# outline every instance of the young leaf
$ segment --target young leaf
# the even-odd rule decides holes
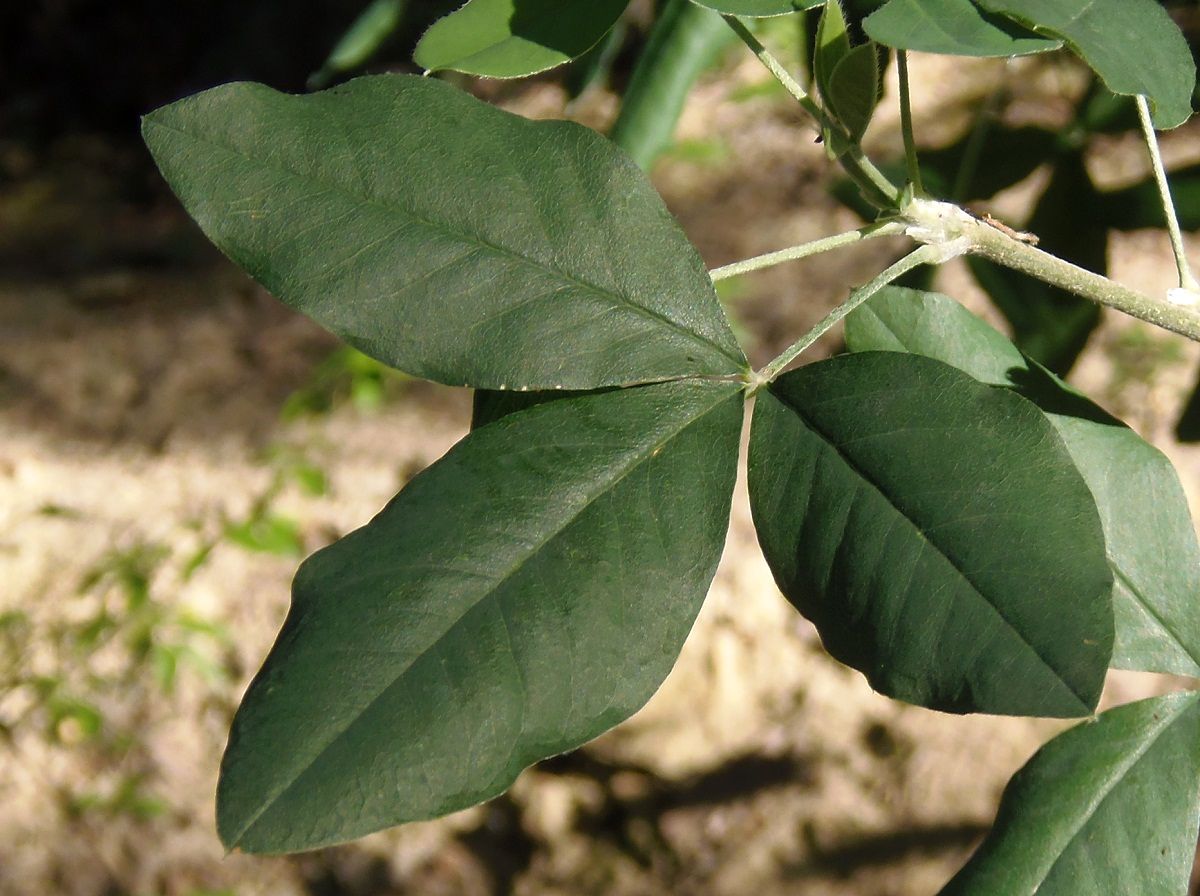
[[[880,43],[893,48],[951,55],[1008,57],[1050,51],[1062,46],[1062,40],[1042,37],[1004,18],[983,12],[970,0],[892,0],[864,20],[863,27],[869,36]]]
[[[433,79],[375,75],[312,96],[287,96],[257,84],[226,84],[163,108],[145,117],[143,133],[165,177],[212,241],[276,295],[370,356],[409,373],[449,384],[491,388],[584,389],[694,375],[725,375],[741,371],[746,364],[700,259],[642,172],[596,132],[567,122],[533,122],[495,109]]]
[[[218,829],[225,844],[252,852],[295,851],[340,842],[401,822],[439,816],[497,795],[531,762],[578,746],[628,717],[650,697],[670,670],[711,583],[726,532],[742,418],[741,390],[737,384],[693,380],[567,397],[518,412],[476,430],[413,481],[369,524],[309,558],[295,576],[292,607],[272,652],[248,691],[235,719],[218,789]]]
[[[856,142],[861,138],[869,123],[880,96],[879,66],[876,46],[871,42],[853,48],[836,64],[828,78],[828,93],[826,97],[830,110],[846,129],[851,139]]]
[[[1161,129],[1173,128],[1185,122],[1191,116],[1191,101],[1196,82],[1196,68],[1186,40],[1167,12],[1153,0],[1034,0],[974,0],[984,10],[1009,17],[1040,34],[1060,38],[1095,71],[1114,94],[1146,96],[1152,105],[1155,125]]]
[[[941,892],[941,896],[991,896],[998,893],[1035,893],[1039,896],[1111,896],[1117,894],[1186,894],[1200,821],[1200,699],[1197,693],[1179,693],[1121,706],[1074,727],[1048,743],[1009,781],[992,831],[968,863]]]
[[[800,10],[811,9],[822,5],[826,0],[691,0],[697,4],[724,14],[748,17],[769,17],[787,14]]]
[[[434,23],[420,40],[414,52],[414,61],[428,71],[451,70],[488,77],[517,78],[549,69],[582,55],[598,43],[613,26],[628,4],[627,0],[470,0],[466,5]]]
[[[874,352],[835,357],[786,374],[758,395],[750,441],[749,478],[751,504],[761,546],[783,593],[816,625],[830,654],[865,673],[875,689],[899,699],[945,711],[1064,716],[1087,715],[1097,702],[1112,648],[1111,579],[1095,504],[1053,429],[1033,404],[1009,391],[981,384],[946,364],[916,355]]]
[[[946,362],[983,382],[1012,388],[1040,406],[1059,435],[1096,500],[1114,581],[1115,642],[1112,663],[1113,667],[1200,676],[1200,616],[1195,611],[1195,599],[1200,592],[1200,552],[1184,492],[1170,460],[1136,434],[1029,359],[998,332],[947,296],[890,287],[880,292],[846,319],[846,342],[851,351],[906,351]]]
[[[814,76],[822,97],[828,106],[832,95],[831,77],[835,68],[852,50],[846,23],[839,0],[826,0],[818,22],[813,57]]]

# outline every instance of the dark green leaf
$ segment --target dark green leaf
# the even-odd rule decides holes
[[[738,384],[693,381],[652,385],[547,402],[481,427],[415,479],[369,524],[309,558],[296,574],[291,610],[274,648],[238,710],[218,790],[218,828],[225,843],[253,852],[293,851],[346,840],[401,822],[441,815],[497,795],[531,762],[576,747],[634,713],[668,674],[705,596],[721,553],[734,481],[743,404]]]
[[[846,319],[846,342],[851,351],[909,351],[948,363],[986,383],[1009,386],[1041,407],[1059,435],[1096,500],[1105,537],[1107,556],[1114,575],[1115,643],[1112,662],[1115,667],[1200,676],[1200,617],[1194,605],[1200,592],[1200,553],[1184,491],[1169,459],[1139,436],[1021,354],[1006,338],[954,301],[940,294],[886,288]]]
[[[946,364],[916,355],[872,351],[834,358],[786,374],[758,395],[750,444],[749,475],[751,503],[761,545],[781,590],[817,627],[831,655],[864,672],[877,690],[903,700],[947,711],[1068,716],[1088,714],[1097,702],[1112,649],[1111,579],[1095,504],[1061,442],[1036,406],[1010,391],[982,384]]]
[[[1061,375],[1071,369],[1101,317],[1099,305],[1029,276],[971,256],[967,262],[973,274],[1012,325],[1016,346],[1035,360]],[[1107,272],[1107,227],[1100,214],[1101,201],[1091,181],[1081,152],[1060,157],[1052,178],[1026,226],[1040,239],[1040,247],[1085,269],[1102,274]]]
[[[865,19],[863,25],[867,34],[878,42],[895,48],[950,55],[1010,57],[1053,50],[1062,46],[1062,40],[1041,37],[1002,17],[985,13],[969,0],[891,0],[887,4]]]
[[[457,386],[585,389],[693,375],[722,375],[741,371],[745,364],[702,262],[643,174],[608,141],[588,129],[566,122],[532,122],[492,108],[438,81],[407,76],[375,76],[309,96],[288,96],[255,84],[228,84],[160,109],[145,119],[144,134],[163,173],[210,238],[270,291],[370,356],[413,374]]]
[[[826,0],[692,0],[692,2],[721,13],[747,17],[768,17],[787,14],[795,11],[814,8],[822,5]]]
[[[1191,115],[1191,100],[1196,81],[1196,69],[1186,40],[1167,12],[1153,0],[974,0],[984,10],[1009,17],[1040,34],[1060,38],[1095,71],[1114,94],[1146,96],[1151,103],[1155,125],[1162,129],[1173,128],[1185,122]]]
[[[1194,857],[1200,814],[1200,694],[1184,693],[1127,704],[1074,727],[1045,745],[1006,787],[993,830],[969,862],[942,891],[942,896],[993,896],[997,894],[1037,894],[1041,896],[1113,896],[1117,894],[1186,894]]]
[[[1052,156],[1057,148],[1058,135],[1039,127],[1010,128],[984,125],[987,129],[985,138],[976,145],[972,134],[947,147],[936,149],[922,149],[919,157],[923,178],[930,190],[937,184],[945,185],[946,191],[942,194],[960,202],[988,198],[1025,179]]]
[[[836,64],[828,79],[828,94],[826,98],[830,109],[839,122],[845,127],[851,139],[856,142],[861,138],[870,121],[880,96],[879,68],[877,50],[873,43],[866,43],[853,48]]]
[[[598,43],[613,26],[628,4],[628,0],[470,0],[463,7],[434,23],[420,40],[414,52],[414,61],[428,71],[451,70],[488,77],[505,78],[521,77],[555,67],[583,54]]]

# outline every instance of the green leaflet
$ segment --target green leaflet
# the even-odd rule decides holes
[[[724,14],[748,17],[768,17],[787,14],[799,10],[811,9],[822,5],[825,0],[691,0],[697,4]]]
[[[1095,499],[1104,531],[1108,558],[1114,573],[1115,644],[1112,662],[1115,667],[1200,676],[1200,618],[1194,608],[1200,589],[1200,553],[1183,489],[1168,459],[1128,428],[1022,355],[1006,338],[951,299],[937,294],[888,287],[846,318],[846,341],[851,351],[905,351],[932,357],[956,367],[986,383],[1008,386],[1038,404],[1056,429]]]
[[[414,61],[428,71],[449,69],[470,74],[499,78],[518,78],[555,67],[583,54],[598,43],[613,26],[628,4],[628,0],[469,0],[466,5],[434,23],[420,40],[414,52]]]
[[[1185,122],[1191,115],[1191,101],[1196,79],[1196,69],[1185,38],[1166,11],[1154,0],[975,0],[977,5],[988,11],[1009,17],[1040,34],[1060,38],[1095,71],[1114,94],[1146,96],[1152,105],[1155,125],[1162,129],[1173,128]]]
[[[829,76],[827,102],[835,117],[843,124],[852,140],[858,141],[867,129],[880,96],[880,75],[876,45],[868,43],[853,48],[838,61]]]
[[[218,790],[218,828],[225,844],[251,852],[295,851],[343,841],[401,822],[442,815],[497,795],[531,762],[578,746],[631,715],[652,695],[671,668],[711,583],[725,537],[742,421],[741,389],[735,383],[677,382],[564,398],[512,414],[475,431],[412,482],[369,524],[309,558],[296,574],[291,611],[270,655],[243,700],[234,724]]]
[[[490,388],[583,389],[700,375],[741,373],[746,365],[702,262],[643,174],[608,141],[588,129],[567,122],[532,122],[495,109],[435,80],[406,76],[374,76],[309,96],[287,96],[257,84],[226,84],[158,110],[145,118],[142,131],[162,172],[209,238],[274,294],[370,356],[410,373],[448,384]]]
[[[1121,706],[1074,727],[1045,745],[1007,786],[993,830],[970,861],[941,892],[943,896],[993,896],[1000,893],[1035,893],[1039,896],[1112,896],[1116,894],[1186,894],[1200,821],[1200,694],[1180,693]]]
[[[1062,46],[1062,40],[1041,37],[1004,18],[985,13],[969,0],[892,0],[867,17],[862,25],[869,36],[880,43],[894,48],[951,55],[1009,57],[1053,50]]]
[[[852,50],[846,23],[839,0],[829,0],[825,3],[818,22],[813,55],[813,72],[819,91],[827,106],[832,92],[831,77],[836,67]]]
[[[1012,392],[979,383],[953,367],[918,355],[873,352],[835,357],[784,375],[757,396],[749,452],[750,499],[760,543],[782,592],[817,626],[827,650],[836,658],[864,672],[877,690],[902,700],[946,711],[1063,716],[1087,715],[1097,702],[1112,648],[1111,579],[1095,504],[1059,439],[1036,406]]]

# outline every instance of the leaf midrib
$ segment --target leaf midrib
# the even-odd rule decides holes
[[[1146,735],[1139,747],[1128,755],[1127,759],[1114,767],[1101,787],[1092,792],[1092,798],[1064,842],[1061,848],[1045,870],[1036,876],[1038,888],[1046,880],[1071,846],[1077,839],[1115,789],[1123,782],[1133,767],[1139,763],[1167,730],[1177,722],[1181,716],[1193,706],[1194,699],[1179,700],[1180,708],[1172,712],[1164,711],[1163,717]]]
[[[615,475],[592,495],[543,540],[526,551],[498,578],[491,580],[479,597],[462,611],[446,629],[430,639],[428,646],[414,653],[403,669],[396,672],[391,681],[378,691],[345,726],[333,734],[289,780],[264,799],[258,810],[250,817],[228,844],[231,849],[240,845],[243,839],[276,802],[288,793],[313,766],[386,695],[401,682],[411,667],[457,628],[463,620],[485,601],[494,597],[496,592],[534,557],[574,524],[597,500],[614,489],[642,464],[655,458],[663,447],[712,412],[725,401],[733,399],[737,393],[722,394],[709,405],[684,421],[680,426],[642,450],[633,452],[628,464],[613,471]]]
[[[966,572],[905,512],[887,492],[835,443],[829,435],[819,427],[795,404],[777,390],[772,390],[772,394],[783,404],[795,413],[804,425],[815,434],[857,475],[883,498],[902,519],[906,520],[925,543],[929,545],[970,588],[1009,630],[1016,636],[1018,640],[1067,690],[1080,703],[1085,715],[1093,711],[1088,703],[1045,657],[1026,639],[1022,633],[985,594]]]
[[[513,260],[572,284],[585,291],[614,300],[617,304],[626,306],[648,318],[664,324],[709,350],[715,349],[720,356],[734,362],[736,372],[743,370],[745,361],[728,353],[724,348],[665,315],[636,301],[632,297],[584,280],[559,268],[487,240],[476,234],[454,228],[444,223],[430,220],[406,208],[357,193],[342,183],[320,177],[309,178],[327,191],[340,193],[351,200],[377,207],[390,214],[408,218],[432,230],[437,231],[468,245],[474,244],[490,251],[499,256]],[[302,184],[306,182],[305,176],[291,168],[279,163],[271,164],[217,139],[197,135],[187,129],[165,123],[152,114],[145,119],[146,125],[165,129],[196,142],[217,148],[257,166],[280,173]]]

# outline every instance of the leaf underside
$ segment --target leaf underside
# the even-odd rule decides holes
[[[547,70],[582,55],[598,43],[617,21],[628,4],[628,0],[471,0],[466,5],[437,21],[426,31],[414,51],[413,60],[427,71],[452,70],[486,77],[517,78]]]
[[[893,48],[941,54],[989,57],[1006,57],[1043,52],[1060,48],[1063,41],[1039,36],[1005,18],[985,13],[969,0],[892,0],[863,20],[863,28],[872,39]]]
[[[695,4],[726,14],[748,17],[769,17],[787,14],[800,10],[811,9],[822,5],[826,0],[692,0]]]
[[[638,710],[668,674],[707,592],[725,539],[742,419],[741,390],[735,383],[676,382],[564,398],[512,413],[475,431],[413,481],[372,522],[309,558],[295,576],[291,609],[275,645],[238,709],[222,768],[218,794],[218,829],[225,844],[251,852],[295,851],[345,841],[400,822],[437,817],[499,794],[527,764],[585,743]]]
[[[993,830],[970,861],[941,892],[941,896],[991,896],[998,893],[1036,893],[1040,896],[1110,896],[1116,894],[1186,894],[1195,853],[1200,807],[1200,694],[1180,693],[1124,705],[1074,727],[1045,745],[1011,781],[1005,791]]]
[[[1111,580],[1094,502],[1057,436],[1034,405],[1009,391],[980,384],[952,367],[917,355],[874,352],[832,358],[783,376],[757,398],[750,445],[749,474],[751,504],[761,546],[783,593],[816,625],[830,654],[865,673],[877,691],[910,702],[946,711],[1063,716],[1086,715],[1096,704],[1112,648]]]
[[[568,122],[534,122],[500,111],[438,81],[408,76],[372,76],[307,96],[289,96],[252,83],[227,84],[160,109],[144,119],[143,134],[163,174],[210,239],[276,296],[368,355],[408,373],[448,384],[486,388],[585,389],[694,376],[736,374],[747,366],[701,260],[642,172],[604,137]]]
[[[1154,0],[1017,0],[974,0],[982,9],[1008,17],[1044,35],[1060,38],[1095,71],[1114,94],[1146,96],[1151,103],[1155,125],[1161,129],[1174,128],[1190,118],[1192,96],[1196,81],[1196,68],[1185,37],[1166,11]]]

